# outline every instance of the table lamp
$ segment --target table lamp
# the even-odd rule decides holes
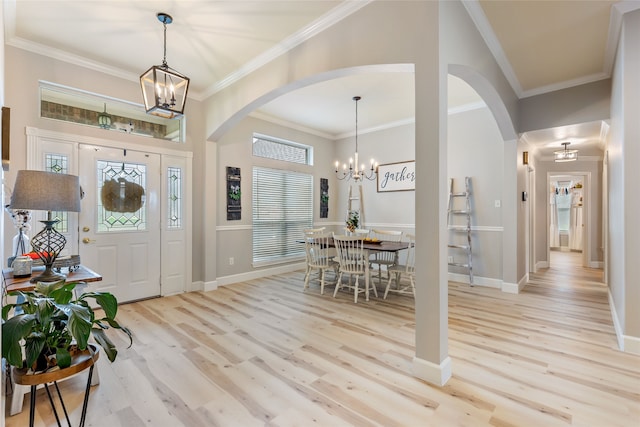
[[[31,245],[45,266],[45,271],[40,275],[31,279],[31,283],[42,282],[52,282],[66,279],[65,275],[56,273],[52,269],[53,263],[64,248],[66,243],[66,238],[53,227],[61,220],[52,218],[52,211],[63,211],[80,212],[80,188],[78,176],[57,173],[32,170],[19,170],[17,176],[10,204],[11,209],[40,210],[48,211],[47,220],[39,221],[44,224],[44,229],[34,236],[31,240]]]

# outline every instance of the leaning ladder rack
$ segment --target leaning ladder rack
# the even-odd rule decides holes
[[[454,260],[448,263],[449,266],[461,267],[468,270],[469,278],[469,284],[473,287],[473,271],[472,256],[471,233],[471,214],[470,193],[471,177],[465,177],[465,192],[454,192],[454,178],[449,178],[449,196],[447,216],[449,235],[453,234],[449,231],[466,233],[466,244],[459,244],[459,239],[454,243],[450,237],[449,250],[449,260]],[[461,251],[466,255],[466,262],[456,262],[454,254],[456,250]],[[462,225],[455,220],[461,216],[467,221]],[[460,203],[455,201],[460,199],[464,200],[464,207],[459,207]]]

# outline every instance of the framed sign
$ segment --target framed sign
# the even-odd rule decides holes
[[[380,192],[403,191],[411,191],[415,190],[415,161],[406,161],[408,162],[403,162],[380,165],[378,166],[377,185],[377,191]]]
[[[4,171],[9,171],[10,153],[10,107],[2,107],[1,112],[2,117],[1,120],[1,133],[2,155],[2,167]]]

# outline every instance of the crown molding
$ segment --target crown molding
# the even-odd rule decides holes
[[[204,91],[202,95],[207,98],[229,86],[263,66],[330,27],[367,5],[374,0],[363,0],[359,1],[345,1],[322,16],[303,29],[293,34],[272,48],[259,55],[245,64],[236,71],[228,75]]]
[[[507,58],[505,53],[494,32],[478,0],[469,0],[461,2],[477,28],[507,80],[518,97],[521,98],[523,90],[510,63]]]
[[[520,99],[552,92],[582,85],[609,78],[612,76],[604,72],[600,72],[587,76],[585,76],[574,79],[536,88],[522,92]]]
[[[331,140],[337,139],[334,134],[327,133],[292,122],[257,111],[252,111],[254,112],[249,113],[249,117],[251,117],[288,128],[317,136],[323,138]]]
[[[488,105],[483,101],[477,101],[479,102],[469,103],[461,106],[453,107],[448,109],[448,115],[453,115],[484,108]]]

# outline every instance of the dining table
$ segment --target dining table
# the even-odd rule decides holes
[[[408,242],[398,242],[379,240],[375,241],[364,239],[363,244],[363,249],[371,251],[397,252],[408,248],[409,244]],[[333,238],[329,238],[329,247],[335,247],[333,240]],[[296,241],[299,243],[305,243],[305,239],[301,239]]]

